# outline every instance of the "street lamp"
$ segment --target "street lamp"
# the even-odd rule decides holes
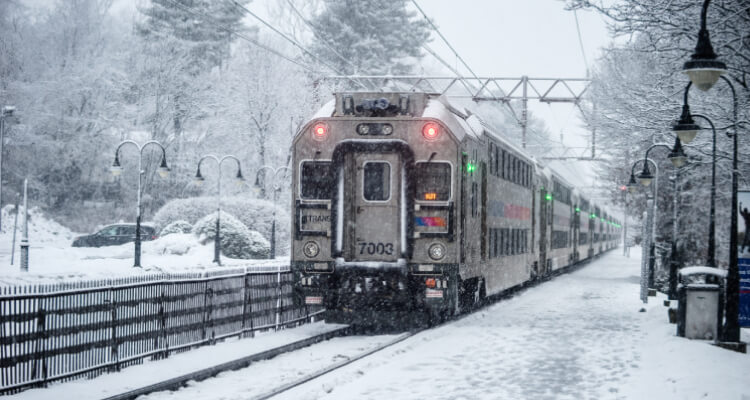
[[[630,192],[630,193],[634,193],[636,192],[638,188],[638,184],[635,177],[633,173],[631,171],[630,179],[627,185],[626,185]]]
[[[221,265],[220,254],[221,245],[220,242],[220,223],[221,201],[221,181],[222,169],[221,167],[224,161],[231,160],[229,159],[236,161],[238,170],[236,176],[237,181],[241,183],[244,179],[241,170],[241,164],[239,159],[233,155],[227,155],[220,158],[214,155],[205,155],[199,160],[195,179],[195,183],[198,185],[202,184],[205,179],[201,173],[200,166],[205,159],[210,159],[216,162],[218,166],[217,193],[217,214],[215,230],[214,247],[214,261],[217,265]]]
[[[136,146],[139,152],[138,165],[137,205],[136,216],[136,231],[135,244],[134,267],[141,267],[140,259],[141,257],[141,205],[141,195],[142,179],[145,172],[142,167],[143,155],[143,150],[150,145],[157,145],[162,151],[162,158],[160,166],[157,170],[160,176],[164,178],[168,175],[169,171],[166,161],[166,151],[163,145],[157,141],[152,140],[140,145],[136,142],[131,140],[125,140],[118,145],[115,152],[115,158],[110,170],[114,176],[120,176],[123,170],[119,160],[119,151],[124,145],[129,144]]]
[[[707,10],[710,0],[704,0],[701,15],[701,26],[695,51],[690,60],[683,65],[683,70],[697,87],[704,91],[709,90],[720,78],[728,84],[731,90],[733,99],[733,127],[734,133],[730,135],[733,139],[732,181],[731,215],[729,264],[726,282],[726,293],[725,322],[722,334],[722,341],[736,344],[736,349],[744,349],[745,345],[740,343],[739,309],[739,294],[740,284],[738,262],[738,223],[737,219],[738,185],[738,100],[735,89],[730,80],[721,75],[726,71],[726,65],[717,59],[717,55],[713,52],[706,24],[706,18]],[[687,92],[684,99],[687,100]]]
[[[711,180],[710,203],[710,216],[709,229],[708,252],[707,262],[708,266],[715,267],[715,209],[716,187],[716,165],[717,161],[716,152],[717,148],[716,141],[716,131],[715,126],[709,118],[703,115],[697,114],[690,114],[689,107],[687,103],[687,95],[692,83],[691,81],[686,87],[685,92],[685,96],[683,108],[683,114],[679,122],[673,126],[673,130],[679,134],[681,128],[684,127],[683,120],[685,118],[687,109],[687,117],[691,122],[693,117],[701,118],[707,122],[711,128],[713,136],[712,141],[712,171]],[[696,124],[696,134],[701,128]]]
[[[714,52],[710,40],[709,33],[706,26],[706,20],[707,10],[710,0],[705,0],[701,12],[701,27],[698,34],[698,40],[694,52],[691,56],[690,60],[684,63],[683,68],[683,72],[687,74],[692,82],[702,91],[706,91],[710,89],[726,71],[727,67],[722,61],[717,60],[717,56]]]
[[[255,187],[261,190],[265,183],[265,179],[262,185],[260,182],[260,172],[267,169],[273,172],[273,189],[274,193],[273,198],[272,225],[271,232],[270,255],[270,259],[275,259],[275,222],[276,212],[277,194],[281,187],[277,178],[278,173],[285,170],[291,172],[290,167],[283,166],[276,168],[268,166],[261,166],[256,173]]]
[[[5,121],[12,118],[16,107],[7,105],[2,108],[2,112],[0,115],[0,209],[2,206],[2,160],[4,139],[6,126],[7,122]],[[1,229],[1,219],[0,221],[0,231]]]

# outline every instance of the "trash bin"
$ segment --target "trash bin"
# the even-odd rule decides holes
[[[680,269],[679,274],[681,283],[678,287],[678,314],[677,335],[690,339],[717,340],[723,319],[723,298],[724,280],[727,271],[709,267],[697,266]]]

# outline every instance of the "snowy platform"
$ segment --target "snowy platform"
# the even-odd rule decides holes
[[[206,346],[187,352],[170,356],[167,360],[147,361],[143,364],[124,368],[118,373],[105,374],[90,380],[84,379],[51,385],[47,388],[31,389],[7,398],[29,400],[40,400],[53,398],[85,400],[92,399],[102,399],[202,370],[265,352],[319,335],[332,332],[344,327],[344,325],[328,324],[318,322],[276,332],[258,333],[255,338],[234,339],[211,346]]]

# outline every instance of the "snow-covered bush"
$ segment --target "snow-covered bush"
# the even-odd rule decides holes
[[[179,233],[191,233],[193,227],[189,222],[182,220],[177,220],[167,225],[160,231],[159,236],[165,236],[170,234]]]
[[[224,255],[231,258],[250,259],[258,259],[267,258],[270,253],[270,243],[259,233],[250,229],[238,219],[230,214],[222,211],[220,224],[221,234],[221,250]],[[214,212],[196,222],[192,233],[199,237],[201,244],[215,239],[216,233],[216,223],[217,213]]]
[[[144,242],[144,252],[163,255],[161,254],[185,255],[194,247],[200,246],[200,244],[194,235],[190,233],[175,232],[160,236],[157,240]]]
[[[266,240],[270,240],[274,208],[276,212],[276,223],[277,255],[287,254],[289,248],[291,221],[286,207],[287,201],[283,200],[276,205],[269,201],[241,196],[222,198],[222,210],[234,216],[250,229],[259,232]],[[193,224],[210,213],[216,213],[216,197],[195,197],[184,199],[176,199],[168,202],[154,215],[153,222],[158,229],[164,228],[171,223],[181,220]]]

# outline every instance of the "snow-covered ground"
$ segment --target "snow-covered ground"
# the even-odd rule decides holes
[[[427,331],[324,377],[284,393],[278,398],[289,399],[680,399],[750,399],[750,388],[747,379],[750,368],[750,356],[722,349],[703,341],[692,341],[675,337],[675,325],[669,324],[662,298],[651,298],[645,312],[638,312],[644,306],[638,298],[639,259],[626,258],[614,251],[580,270],[537,286],[458,321]],[[225,373],[211,380],[192,384],[177,392],[156,393],[141,399],[213,399],[236,400],[249,398],[305,374],[325,360],[336,361],[362,346],[361,339],[343,338],[253,365],[243,370]],[[743,330],[743,340],[750,340],[750,332]],[[383,337],[372,337],[373,342],[383,341]]]
[[[149,274],[216,271],[226,269],[288,266],[288,257],[282,257],[275,260],[245,260],[233,259],[222,256],[222,267],[217,267],[213,262],[214,249],[213,242],[202,244],[193,234],[173,234],[161,237],[154,241],[142,241],[141,268],[133,268],[134,260],[134,243],[96,248],[92,247],[71,247],[72,240],[81,234],[76,234],[52,220],[47,218],[36,209],[30,209],[29,228],[29,272],[20,271],[20,256],[19,245],[21,238],[21,225],[23,217],[19,217],[19,224],[15,244],[14,265],[11,266],[13,239],[13,215],[7,213],[9,206],[3,210],[3,230],[0,234],[0,286],[12,285],[66,283],[77,281],[107,279]]]
[[[617,250],[575,272],[555,278],[466,317],[419,334],[399,344],[279,396],[285,399],[413,399],[750,399],[747,377],[750,372],[750,356],[721,349],[706,342],[675,338],[675,326],[667,323],[667,310],[662,304],[663,297],[651,298],[645,309],[639,298],[639,251],[632,251],[633,258],[626,258]],[[143,269],[132,269],[132,244],[96,249],[70,248],[73,234],[51,225],[37,228],[30,271],[22,274],[15,268],[6,268],[0,277],[0,283],[47,282],[149,273],[212,270],[212,245],[204,246],[187,237],[175,236],[144,243]],[[337,339],[196,383],[176,392],[153,393],[145,399],[244,399],[264,393],[274,387],[351,356],[390,338],[386,336],[337,338]],[[162,362],[153,362],[127,369],[120,375],[106,375],[94,380],[59,384],[33,394],[54,397],[69,385],[107,386],[108,379],[127,379],[129,369],[139,376],[169,367]],[[205,351],[215,354],[230,342],[179,355],[181,367],[207,368]],[[251,261],[225,259],[225,265],[236,266],[281,264],[285,260]],[[750,331],[743,329],[743,341],[750,341]],[[0,262],[8,264],[9,253],[0,255]],[[4,245],[7,233],[1,237]]]

